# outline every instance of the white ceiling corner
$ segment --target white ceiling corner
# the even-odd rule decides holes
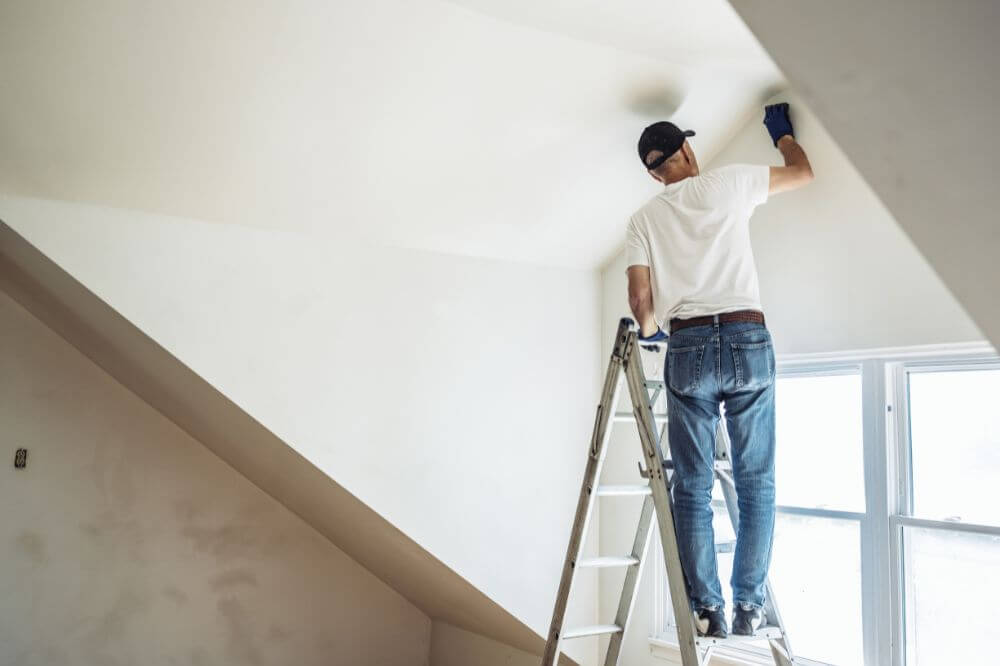
[[[624,0],[617,2],[546,0],[361,0],[332,3],[310,0],[248,5],[237,0],[138,4],[107,0],[67,4],[50,0],[12,0],[0,6],[0,75],[8,102],[0,110],[0,192],[86,202],[217,222],[344,236],[361,235],[397,245],[515,261],[584,268],[599,266],[619,244],[625,217],[657,189],[635,162],[634,145],[641,127],[667,114],[699,131],[693,145],[703,160],[717,152],[782,80],[779,71],[724,0]]]

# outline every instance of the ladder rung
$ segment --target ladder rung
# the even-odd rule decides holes
[[[611,634],[621,632],[622,628],[616,625],[595,625],[591,626],[587,626],[570,629],[563,633],[562,639],[571,639],[580,637],[604,634]]]
[[[614,415],[614,421],[630,421],[634,422],[635,418],[632,412],[617,411]],[[656,420],[667,420],[667,413],[653,412],[653,418]]]
[[[656,389],[663,390],[665,389],[665,385],[664,381],[660,380],[646,380],[645,385],[647,389]]]
[[[725,639],[705,636],[695,636],[696,645],[703,646],[725,646],[743,643],[758,642],[782,638],[782,632],[780,627],[769,625],[758,628],[753,636],[747,636],[731,634]]]
[[[639,563],[639,559],[631,556],[603,556],[605,557],[585,558],[578,560],[578,567],[585,568],[598,568],[617,567],[632,566]]]
[[[736,543],[735,541],[727,541],[725,542],[717,542],[715,545],[715,549],[716,553],[730,553],[734,552]]]
[[[767,625],[758,628],[753,636],[730,634],[726,639],[695,635],[695,642],[697,646],[702,647],[712,646],[719,647],[778,639],[783,638],[781,628],[773,625]],[[669,642],[677,643],[676,629],[670,627],[659,637]]]
[[[641,484],[637,485],[606,485],[598,486],[596,493],[599,496],[642,496],[651,494],[651,489],[648,484],[644,485]]]
[[[717,459],[714,464],[714,469],[716,472],[721,471],[728,472],[732,470],[732,463],[728,460],[719,460]],[[674,464],[672,460],[666,459],[664,462],[664,468],[670,470],[674,470]]]

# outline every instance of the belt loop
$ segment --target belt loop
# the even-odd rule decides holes
[[[717,336],[719,335],[719,314],[714,314],[713,316],[712,314],[714,325],[714,335]]]

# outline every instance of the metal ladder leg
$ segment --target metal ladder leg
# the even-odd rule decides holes
[[[564,635],[562,628],[577,563],[585,538],[596,495],[594,491],[605,458],[612,420],[621,385],[622,371],[622,352],[628,339],[628,326],[620,322],[615,347],[608,365],[600,401],[597,410],[585,471],[552,618],[542,661],[542,666],[554,666],[560,653],[561,641],[569,636]],[[576,636],[591,635],[595,633],[604,633],[601,628],[610,632],[610,627],[585,628],[588,633],[577,633]]]
[[[634,605],[638,583],[641,577],[650,535],[652,531],[652,518],[654,510],[652,495],[647,495],[642,506],[639,522],[632,550],[632,556],[638,559],[640,564],[628,569],[616,615],[614,624],[622,627],[622,631],[611,635],[604,663],[607,666],[617,666],[624,637]]]
[[[696,644],[694,622],[680,565],[680,558],[673,519],[673,506],[664,472],[663,459],[653,419],[645,375],[642,369],[640,355],[635,332],[630,332],[625,361],[625,373],[638,427],[642,449],[650,482],[667,569],[668,584],[676,621],[678,642],[684,666],[702,666],[704,662]]]

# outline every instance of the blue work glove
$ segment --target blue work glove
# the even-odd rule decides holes
[[[788,115],[789,103],[779,103],[765,106],[765,115],[763,121],[774,142],[776,148],[778,141],[783,135],[791,135],[794,137],[793,129]]]
[[[657,346],[642,344],[640,343],[649,343],[654,342],[665,343],[669,336],[658,326],[656,332],[650,336],[645,338],[641,336],[641,332],[637,337],[638,341],[644,349],[651,351],[657,351]]]

